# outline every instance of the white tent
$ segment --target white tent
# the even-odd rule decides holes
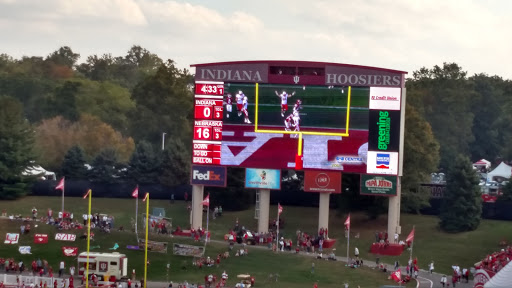
[[[512,262],[509,262],[505,267],[501,269],[498,273],[487,282],[485,283],[484,288],[510,288],[512,285]]]
[[[40,166],[39,165],[36,165],[28,167],[22,173],[23,175],[28,176],[40,176],[45,180],[47,179],[56,180],[56,176],[54,172],[48,171]]]
[[[493,178],[493,177],[497,176],[509,179],[511,177],[512,173],[512,167],[503,162],[501,163],[492,171],[487,174],[487,181],[494,181]]]

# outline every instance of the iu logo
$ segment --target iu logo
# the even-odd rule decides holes
[[[297,84],[298,84],[298,83],[300,79],[301,78],[297,75],[296,74],[293,78],[294,83]]]

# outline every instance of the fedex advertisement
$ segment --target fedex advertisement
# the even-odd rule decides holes
[[[227,167],[212,166],[192,165],[191,174],[191,184],[196,185],[213,186],[226,187],[227,177]]]
[[[280,170],[268,169],[258,169],[246,168],[245,187],[247,188],[264,189],[279,190],[281,186],[281,175]]]

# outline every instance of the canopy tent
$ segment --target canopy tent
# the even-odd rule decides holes
[[[507,288],[511,287],[512,279],[512,262],[509,262],[505,267],[501,269],[498,273],[487,282],[485,283],[484,288]]]
[[[494,178],[492,177],[501,177],[509,179],[511,177],[512,173],[512,167],[503,162],[499,165],[493,170],[491,172],[487,173],[487,181],[496,181],[492,179]]]
[[[491,162],[485,159],[481,159],[476,162],[472,164],[474,165],[472,166],[479,167],[486,167],[484,168],[489,169],[491,166]]]
[[[27,167],[22,173],[23,175],[28,176],[40,176],[46,180],[47,179],[56,180],[56,176],[54,172],[48,171],[38,165],[34,165],[34,166]]]

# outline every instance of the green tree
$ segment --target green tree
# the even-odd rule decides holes
[[[85,157],[83,149],[79,146],[75,145],[69,149],[64,158],[61,168],[62,173],[66,178],[71,179],[87,179],[87,168],[84,166],[86,163]]]
[[[76,98],[78,93],[79,87],[82,85],[78,82],[72,81],[66,81],[63,85],[57,88],[54,95],[56,97],[52,106],[54,110],[54,116],[60,115],[69,120],[74,121],[78,121],[80,114],[77,108],[76,102]]]
[[[431,173],[437,172],[439,161],[439,144],[435,138],[429,125],[412,105],[407,103],[405,117],[404,158],[403,163],[404,171],[402,179],[402,202],[401,207],[403,211],[419,213],[419,210],[429,206],[430,193],[416,190],[420,183],[426,182],[429,178]]]
[[[158,183],[158,178],[160,174],[160,166],[161,162],[160,153],[156,153],[153,148],[148,142],[144,141],[140,141],[137,145],[128,165],[128,172],[129,178],[139,184],[153,184]]]
[[[431,69],[423,68],[417,71],[413,72],[413,78],[408,80],[408,90],[411,97],[408,97],[408,102],[416,108],[420,113],[430,124],[435,137],[440,142],[440,167],[446,170],[458,153],[466,154],[470,154],[470,145],[474,140],[473,134],[471,129],[473,125],[474,115],[471,110],[471,104],[475,94],[472,86],[467,79],[467,73],[459,66],[455,63],[444,63],[442,67],[436,65]]]
[[[446,191],[441,208],[439,227],[445,231],[450,232],[461,232],[474,230],[479,226],[482,212],[482,202],[479,185],[479,181],[477,176],[468,157],[462,155],[458,155],[449,169],[447,175],[447,182]]]
[[[121,173],[119,172],[120,166],[117,155],[116,151],[113,149],[104,149],[95,158],[92,163],[92,168],[89,174],[89,179],[94,182],[105,183],[109,184],[118,182]]]
[[[178,138],[186,143],[190,141],[192,125],[191,121],[193,98],[192,92],[188,87],[191,77],[186,70],[180,70],[176,68],[173,62],[169,61],[165,65],[161,65],[155,74],[147,77],[136,86],[133,91],[132,96],[136,104],[136,108],[131,118],[133,119],[131,133],[136,140],[144,140],[148,141],[154,145],[159,145],[163,131],[173,138]]]
[[[21,103],[12,97],[1,96],[0,99],[0,199],[15,199],[24,196],[27,192],[28,179],[22,176],[23,171],[33,165],[33,161],[36,160],[33,150],[34,142],[34,134],[32,128],[23,116],[23,108]]]
[[[166,148],[163,153],[162,157],[161,170],[161,174],[159,178],[161,184],[168,186],[175,186],[184,184],[189,183],[190,175],[190,161],[191,157],[190,152],[186,149],[184,143],[179,139],[171,138],[168,142]]]
[[[62,46],[64,47],[61,47],[57,50],[51,53],[45,60],[50,61],[57,65],[66,66],[70,68],[74,66],[80,57],[80,54],[74,53],[71,48],[67,46]]]

